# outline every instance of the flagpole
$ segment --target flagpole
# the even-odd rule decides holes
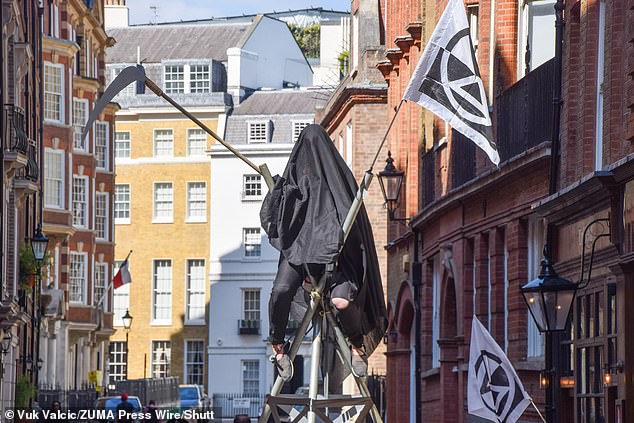
[[[538,408],[536,406],[532,399],[531,398],[531,403],[537,412],[539,416],[543,422],[543,423],[547,423],[545,419]]]
[[[375,156],[368,171],[371,172],[377,160],[381,150],[385,142],[392,127],[399,112],[403,103],[407,100],[403,99],[402,99],[401,100],[397,107],[395,111],[395,113],[384,135],[380,145],[378,148]]]

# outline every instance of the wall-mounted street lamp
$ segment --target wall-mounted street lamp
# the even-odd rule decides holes
[[[4,357],[8,352],[11,346],[12,336],[11,331],[10,330],[6,331],[2,331],[2,336],[0,340],[0,380],[2,380],[4,376]]]
[[[399,204],[399,200],[404,174],[404,172],[399,170],[394,166],[390,151],[388,151],[388,156],[386,160],[386,165],[383,171],[378,173],[378,178],[388,212],[389,219],[392,221],[407,221],[410,219],[404,218],[395,218],[394,214]]]
[[[127,308],[126,312],[122,318],[123,325],[126,332],[126,370],[125,372],[126,380],[128,380],[129,354],[129,348],[128,344],[129,340],[129,331],[130,331],[133,318],[130,314],[128,309]]]
[[[36,261],[38,265],[38,270],[40,269],[45,257],[48,244],[49,240],[42,232],[40,224],[38,226],[35,235],[31,239],[30,243]]]

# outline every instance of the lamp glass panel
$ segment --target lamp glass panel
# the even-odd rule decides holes
[[[398,199],[401,185],[403,176],[398,174],[388,177],[386,177],[387,181],[386,194],[387,200],[396,202]]]
[[[43,260],[45,255],[48,242],[48,240],[44,241],[34,239],[34,240],[31,241],[33,251],[35,259],[38,260]]]
[[[544,301],[544,305],[547,315],[547,321],[549,330],[560,331],[565,329],[570,308],[574,295],[574,290],[569,291],[567,290],[561,290],[559,291],[549,291],[543,292]]]
[[[543,305],[543,300],[539,292],[524,292],[525,299],[528,305],[530,311],[537,325],[540,332],[544,332],[548,328],[546,316]]]

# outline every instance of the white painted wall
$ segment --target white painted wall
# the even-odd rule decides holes
[[[220,145],[214,145],[211,151],[210,224],[210,302],[209,347],[208,351],[209,373],[208,389],[210,395],[217,393],[236,393],[242,391],[242,377],[241,360],[260,360],[260,393],[268,393],[273,383],[273,368],[267,357],[271,354],[270,345],[267,341],[269,329],[268,318],[268,303],[273,280],[277,270],[279,252],[269,245],[266,235],[262,230],[261,258],[257,259],[243,258],[242,231],[243,227],[260,227],[259,213],[262,201],[242,201],[243,174],[255,174],[253,170]],[[255,146],[251,145],[235,146],[256,164],[266,163],[273,175],[282,174],[293,144],[267,144]],[[257,288],[261,289],[260,304],[261,330],[259,335],[238,335],[238,320],[242,318],[242,292],[243,288]],[[308,356],[306,346],[299,353]],[[264,193],[267,187],[263,184]]]
[[[262,88],[282,88],[284,81],[298,83],[302,86],[311,86],[313,79],[313,72],[287,26],[284,22],[263,16],[244,46],[227,49],[228,59],[228,91],[234,95],[238,93],[243,94],[240,90],[245,87],[253,89]]]
[[[105,29],[123,27],[129,27],[129,10],[127,6],[113,5],[104,5],[104,25]]]

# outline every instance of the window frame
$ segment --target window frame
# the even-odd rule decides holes
[[[110,127],[109,122],[105,121],[95,121],[95,148],[96,168],[99,170],[110,171],[110,162],[109,139],[109,131]],[[104,134],[105,134],[104,143],[101,147],[98,140],[100,139],[99,134],[100,130],[99,129],[100,126],[105,128]],[[103,158],[99,157],[101,156],[100,150],[103,150]],[[99,163],[102,159],[103,163]]]
[[[242,310],[241,314],[242,320],[251,321],[256,321],[260,322],[261,320],[262,309],[261,304],[261,288],[242,288]],[[247,318],[249,313],[254,313],[255,319],[251,318]],[[247,298],[249,294],[254,294],[255,298]]]
[[[260,394],[260,360],[256,359],[247,359],[240,361],[242,371],[241,372],[241,382],[242,392],[243,396],[247,396],[252,397]],[[249,369],[247,369],[246,365],[254,365],[254,369],[258,372],[254,372],[254,376],[247,379],[245,376],[248,374]],[[257,390],[246,390],[246,382],[252,383],[257,386]]]
[[[242,197],[242,201],[260,201],[264,197],[262,183],[262,179],[261,175],[257,174],[243,174],[243,182]],[[247,181],[248,178],[257,178],[257,183],[259,187],[248,188],[247,185],[250,184],[255,184],[255,181]],[[253,190],[259,191],[259,193],[253,194],[248,193]]]
[[[162,378],[169,377],[170,373],[171,361],[172,356],[171,355],[172,350],[171,347],[171,340],[156,340],[152,339],[151,342],[151,378]],[[155,360],[156,354],[160,348],[155,348],[155,344],[157,347],[161,347],[162,351],[166,353],[166,361],[164,362]],[[165,370],[159,370],[155,375],[155,366],[165,366]]]
[[[95,235],[97,240],[105,241],[109,241],[110,237],[109,201],[109,193],[105,192],[95,192],[95,210],[94,214],[95,220]],[[103,216],[99,216],[99,202],[101,198],[103,198],[104,204]],[[103,235],[105,236],[100,236],[99,229],[99,218],[103,218]]]
[[[131,158],[131,148],[132,144],[131,135],[131,131],[115,131],[114,150],[114,155],[115,161],[118,159],[127,159]],[[127,147],[127,156],[119,156],[118,153],[122,151],[118,146],[122,143],[120,142],[127,142],[128,146]],[[127,134],[127,140],[121,140],[117,139],[119,134]]]
[[[97,306],[100,299],[98,296],[98,288],[97,284],[98,276],[98,269],[103,269],[103,284],[100,288],[103,290],[102,296],[105,295],[103,303],[103,309],[106,310],[108,309],[108,298],[107,294],[108,282],[108,263],[102,262],[95,262],[93,271],[94,273],[94,279],[92,301],[93,306]]]
[[[173,260],[168,258],[154,258],[152,261],[152,285],[151,308],[151,315],[150,317],[151,325],[163,326],[172,324],[173,304]],[[162,267],[169,267],[169,279],[166,279],[168,286],[160,289],[157,288],[158,277],[157,268],[158,270],[157,264],[160,262],[165,262],[170,264]],[[157,302],[159,295],[164,295],[168,300],[169,306],[164,307],[169,310],[169,318],[157,318],[158,305]]]
[[[82,175],[73,174],[72,189],[71,205],[72,215],[72,226],[76,228],[89,229],[89,205],[90,201],[89,194],[89,183],[88,176]],[[76,210],[75,203],[76,205],[75,196],[75,184],[76,180],[83,180],[84,192],[85,198],[84,205],[84,209],[83,224],[76,224],[75,220],[76,216],[75,214]]]
[[[260,227],[243,227],[242,230],[242,241],[243,246],[242,250],[243,254],[243,259],[248,260],[261,260],[262,254],[262,233]],[[256,230],[259,238],[259,243],[255,244],[247,243],[247,235],[249,230]],[[257,255],[251,255],[247,254],[248,246],[259,246]]]
[[[296,143],[300,135],[304,128],[313,123],[314,122],[308,119],[301,120],[303,119],[299,119],[295,120],[291,120],[291,131],[292,143]],[[299,131],[297,131],[297,127],[301,125],[303,125]]]
[[[115,184],[114,189],[114,198],[113,215],[115,224],[131,224],[131,184],[127,183],[121,183],[119,184]],[[128,189],[127,192],[128,197],[127,204],[127,212],[128,216],[127,218],[123,217],[116,217],[117,209],[117,204],[122,204],[122,202],[117,200],[117,187],[122,187],[126,185]]]
[[[185,223],[202,223],[207,222],[207,185],[206,181],[186,181],[186,216]],[[193,203],[192,196],[190,190],[193,185],[197,185],[200,184],[204,190],[203,201],[197,200],[196,199],[196,203]],[[198,204],[202,203],[203,216],[192,216],[192,204]]]
[[[174,186],[173,182],[169,181],[157,181],[153,183],[153,189],[152,193],[153,205],[152,223],[163,224],[168,224],[174,222]],[[157,185],[169,185],[171,190],[171,198],[170,202],[171,206],[170,216],[161,217],[157,217]],[[167,200],[163,202],[167,204]]]
[[[88,289],[88,253],[86,252],[71,251],[69,259],[69,286],[68,290],[69,294],[69,303],[72,305],[88,305],[87,297]],[[74,278],[77,279],[73,275],[73,257],[77,257],[81,257],[83,268],[83,280],[80,289],[81,299],[78,300],[73,298],[72,286],[74,285]]]
[[[130,306],[130,284],[125,284],[117,289],[113,289],[113,296],[112,294],[113,302],[112,312],[113,314],[113,326],[123,327],[122,317],[125,313],[125,310],[128,310]],[[116,275],[124,261],[120,260],[115,262],[113,268],[113,275]],[[123,304],[119,304],[120,301]],[[122,305],[124,307],[118,307]],[[119,313],[116,311],[119,310]]]
[[[185,383],[186,384],[204,385],[205,377],[205,343],[204,339],[185,339],[184,344],[184,365],[183,372]],[[189,361],[189,356],[190,350],[189,343],[199,343],[203,345],[200,351],[200,355],[202,356],[202,361]],[[189,365],[194,366],[201,366],[200,379],[198,380],[190,380],[190,376],[192,376],[189,371]]]
[[[117,381],[124,380],[127,373],[127,356],[128,348],[125,341],[119,341],[111,340],[109,344],[108,360],[108,367],[109,383],[113,383]],[[115,356],[120,360],[114,360]],[[114,371],[115,368],[119,371]]]
[[[44,186],[46,187],[49,182],[59,184],[59,193],[58,204],[48,203],[48,199],[47,194],[52,191],[48,189],[45,190],[44,203],[44,209],[54,209],[61,210],[65,209],[65,192],[66,182],[65,151],[60,149],[47,148],[44,149]],[[48,170],[51,169],[47,165],[49,162],[46,157],[50,154],[58,156],[60,160],[60,165],[59,169],[61,173],[61,178],[58,180],[49,178]]]
[[[185,325],[204,325],[206,320],[206,260],[203,258],[192,258],[186,260],[185,274]],[[195,266],[192,266],[194,262],[202,262],[202,282],[200,287],[192,287],[191,269]],[[191,318],[192,297],[202,295],[202,318],[196,319]]]
[[[85,139],[81,140],[82,132],[87,122],[90,113],[89,100],[83,98],[73,97],[72,104],[72,119],[73,135],[72,150],[75,152],[90,153],[89,142],[90,138],[90,134],[87,135]],[[81,125],[76,122],[77,114],[75,109],[76,103],[81,104],[85,112],[85,121]],[[78,139],[84,144],[78,148],[77,144]],[[78,133],[78,128],[80,128]]]
[[[64,64],[57,64],[49,62],[44,62],[44,79],[43,83],[44,97],[44,110],[43,115],[44,123],[51,123],[64,124],[66,116],[65,115],[65,86]],[[47,83],[47,68],[54,68],[59,69],[59,80],[60,92],[53,91],[48,89],[49,87]],[[48,117],[46,105],[47,101],[46,100],[47,95],[51,95],[58,96],[59,119]]]
[[[153,128],[153,158],[174,158],[174,130],[171,128]],[[157,131],[171,132],[171,145],[170,154],[157,154],[158,151],[157,146]],[[161,140],[164,141],[166,140]]]
[[[188,128],[186,131],[187,153],[187,157],[205,157],[205,151],[207,147],[207,135],[202,129],[196,128]],[[202,133],[203,139],[202,138],[203,144],[203,148],[201,154],[196,154],[192,153],[191,143],[191,139],[190,134],[194,132],[194,131]],[[199,138],[195,141],[201,141]]]
[[[270,143],[271,139],[270,120],[251,120],[247,122],[247,144],[263,144]],[[264,139],[257,138],[257,139],[252,138],[252,128],[256,125],[264,125]]]

